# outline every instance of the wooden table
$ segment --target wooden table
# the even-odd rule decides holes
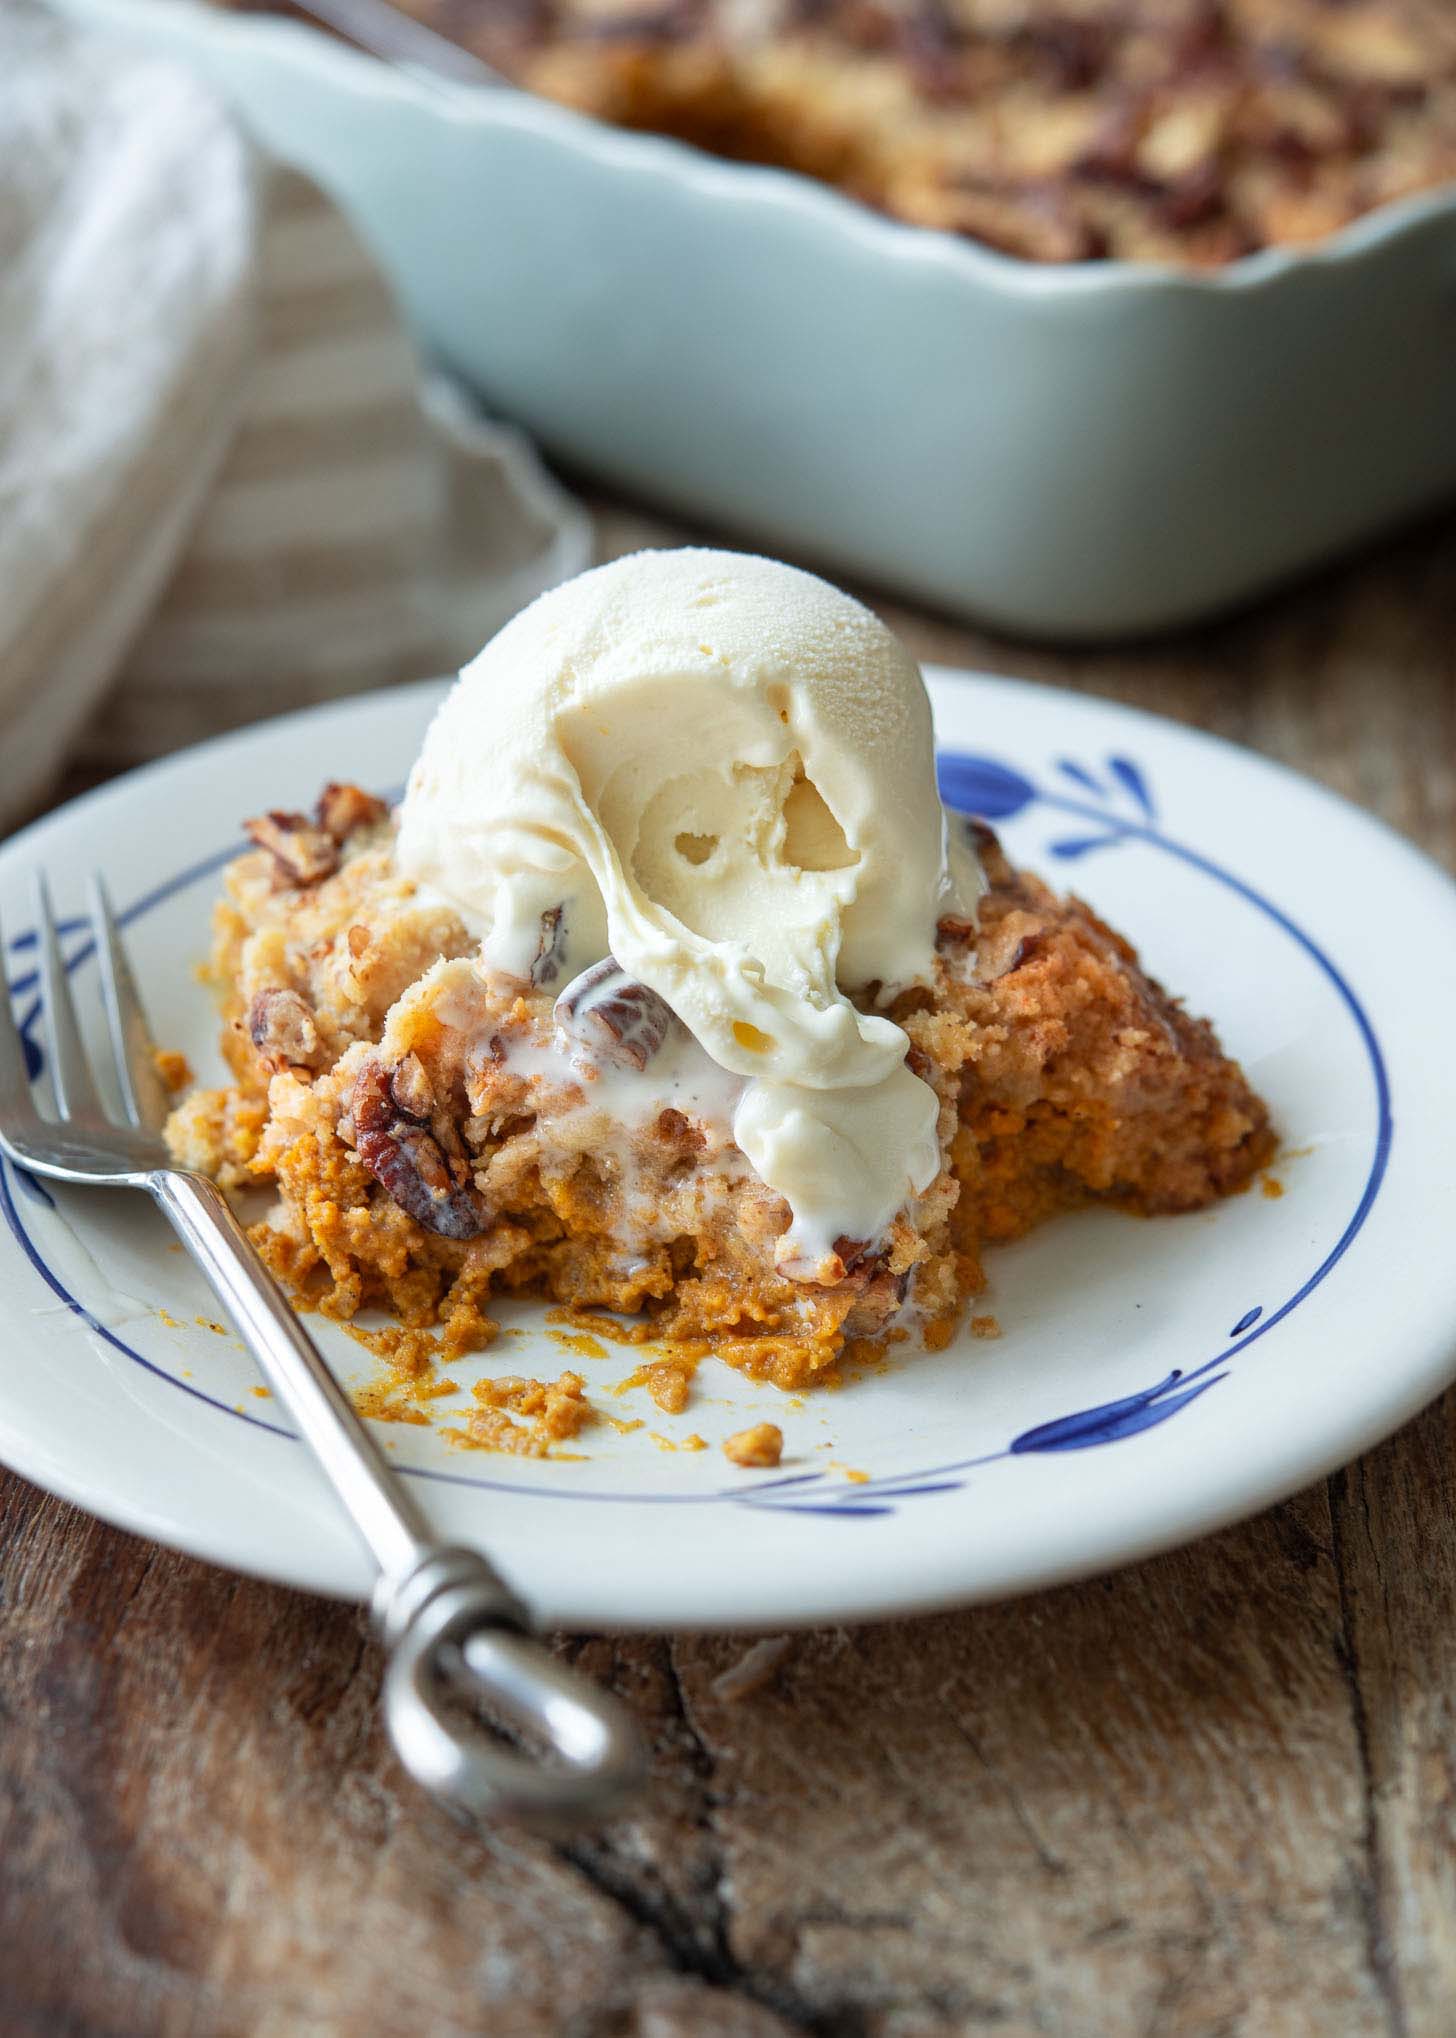
[[[613,1684],[648,1723],[656,1788],[638,1819],[573,1846],[460,1831],[399,1779],[377,1724],[378,1657],[360,1612],[244,1581],[110,1530],[11,1477],[0,1477],[0,2033],[566,2033],[568,2038],[777,2038],[790,2033],[909,2038],[946,2034],[1449,2034],[1456,2025],[1456,1402],[1451,1396],[1365,1460],[1247,1525],[1123,1574],[1003,1607],[873,1629],[820,1631],[785,1640],[756,1692],[733,1699],[719,1682],[749,1651],[748,1637],[562,1640],[561,1651]],[[918,653],[1043,678],[1137,703],[1234,737],[1322,779],[1456,866],[1456,517],[1218,627],[1134,651],[1035,651],[888,607]],[[605,552],[666,536],[651,519],[605,511]]]

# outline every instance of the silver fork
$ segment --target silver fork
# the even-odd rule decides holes
[[[215,1183],[172,1164],[160,1133],[167,1105],[142,1007],[103,882],[93,878],[89,903],[121,1111],[113,1114],[98,1091],[80,1033],[46,883],[36,877],[37,945],[56,1117],[48,1120],[35,1107],[8,991],[0,998],[0,1148],[19,1166],[69,1184],[146,1190],[152,1196],[210,1282],[311,1449],[379,1570],[371,1608],[387,1654],[381,1701],[388,1731],[406,1771],[438,1798],[473,1816],[506,1814],[548,1826],[597,1821],[615,1811],[643,1780],[643,1747],[633,1720],[615,1699],[561,1664],[531,1635],[525,1609],[487,1560],[475,1550],[442,1544],[376,1448]],[[478,1703],[542,1740],[555,1760],[545,1765],[502,1746],[469,1717],[463,1701]]]

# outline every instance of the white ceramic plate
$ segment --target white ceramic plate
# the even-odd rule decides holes
[[[1456,1061],[1456,888],[1390,833],[1311,785],[1209,738],[1116,707],[1012,682],[942,672],[932,678],[946,794],[993,817],[1016,857],[1077,888],[1140,944],[1150,968],[1210,1015],[1274,1108],[1286,1145],[1271,1182],[1206,1214],[1148,1222],[1099,1211],[1060,1220],[991,1260],[1001,1338],[903,1358],[880,1375],[790,1401],[709,1361],[684,1416],[663,1417],[639,1390],[611,1398],[633,1355],[581,1360],[564,1352],[538,1309],[516,1308],[482,1369],[515,1372],[580,1365],[594,1400],[642,1429],[584,1431],[581,1462],[521,1462],[459,1449],[433,1430],[386,1426],[376,1432],[447,1534],[485,1546],[544,1616],[574,1626],[775,1625],[875,1616],[1003,1595],[1117,1564],[1202,1533],[1284,1495],[1392,1430],[1456,1375]],[[206,1327],[217,1307],[143,1197],[46,1191],[6,1167],[0,1199],[0,1456],[21,1472],[110,1520],[239,1569],[329,1593],[363,1595],[368,1569],[315,1470],[231,1333]],[[244,813],[308,802],[326,774],[391,788],[402,780],[438,689],[405,689],[285,719],[186,753],[72,804],[0,849],[0,892],[18,1013],[32,1012],[27,873],[44,864],[63,912],[79,910],[84,873],[106,866],[160,1035],[204,1072],[216,1067],[210,1001],[195,979],[217,877]],[[782,1422],[786,1462],[771,1476],[734,1469],[716,1446],[731,1431],[766,1415]],[[318,1324],[337,1370],[361,1379],[370,1363],[358,1345]],[[70,936],[78,992],[94,1000],[94,965],[79,930]]]

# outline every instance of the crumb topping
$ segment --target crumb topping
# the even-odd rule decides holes
[[[305,1304],[350,1325],[366,1309],[386,1311],[390,1330],[358,1330],[400,1386],[378,1414],[428,1401],[435,1367],[491,1341],[493,1295],[544,1295],[575,1336],[653,1348],[632,1378],[666,1414],[688,1407],[694,1369],[707,1354],[789,1391],[836,1382],[906,1338],[943,1350],[986,1281],[983,1250],[1093,1198],[1147,1213],[1197,1209],[1248,1184],[1274,1151],[1266,1110],[1204,1022],[1189,1015],[1143,972],[1132,948],[1085,907],[1012,868],[988,829],[977,838],[989,884],[975,941],[961,923],[943,922],[934,979],[888,1007],[911,1041],[910,1062],[938,1097],[940,1172],[874,1239],[841,1237],[813,1280],[794,1277],[775,1257],[790,1214],[732,1142],[732,1092],[712,1085],[670,1042],[638,1057],[645,1022],[635,1009],[614,1014],[604,1039],[626,1064],[585,1070],[557,1030],[558,986],[490,974],[455,915],[420,898],[395,870],[378,804],[335,785],[319,811],[358,819],[329,875],[280,888],[272,849],[257,849],[229,867],[210,971],[221,992],[231,1085],[194,1091],[173,1112],[167,1135],[176,1158],[227,1185],[270,1187],[277,1206],[253,1234],[268,1264]],[[486,1389],[459,1434],[480,1447],[533,1453],[574,1433],[589,1412],[575,1373]],[[994,1336],[995,1318],[976,1316],[973,1334]]]
[[[1213,267],[1268,245],[1312,243],[1374,207],[1456,176],[1456,16],[1439,0],[1022,0],[669,0],[542,0],[506,8],[490,0],[402,0],[410,12],[532,90],[619,125],[670,134],[716,153],[804,172],[912,224],[943,229],[1027,260],[1056,263],[1117,258]]]
[[[551,1457],[555,1446],[570,1439],[594,1419],[581,1375],[564,1370],[554,1382],[513,1376],[478,1380],[471,1391],[478,1405],[466,1416],[463,1428],[447,1430],[446,1435],[466,1447],[535,1458]]]
[[[784,1435],[778,1425],[765,1421],[736,1432],[725,1439],[722,1448],[729,1460],[740,1467],[757,1469],[775,1467],[781,1462]]]

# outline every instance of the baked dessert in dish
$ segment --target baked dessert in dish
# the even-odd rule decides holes
[[[275,1272],[329,1315],[387,1310],[395,1359],[411,1340],[446,1358],[489,1340],[492,1295],[530,1292],[621,1335],[717,1356],[788,1389],[833,1376],[841,1354],[901,1340],[944,1346],[985,1278],[982,1250],[1094,1198],[1148,1214],[1196,1209],[1244,1186],[1273,1150],[1268,1113],[1204,1021],[1187,1016],[1089,908],[1013,868],[988,828],[941,812],[924,682],[901,645],[869,612],[811,575],[742,555],[695,550],[635,555],[544,595],[491,642],[436,715],[399,814],[359,787],[329,784],[311,814],[276,811],[248,823],[255,846],[228,868],[212,954],[232,1083],[187,1097],[168,1127],[176,1158],[231,1185],[269,1185],[277,1203],[255,1233]]]
[[[1269,245],[1314,241],[1382,203],[1456,176],[1456,16],[1444,0],[751,0],[400,0],[406,10],[526,87],[610,122],[671,135],[724,155],[808,173],[908,222],[951,230],[1028,260],[1063,262],[1111,257],[1210,266]]]

